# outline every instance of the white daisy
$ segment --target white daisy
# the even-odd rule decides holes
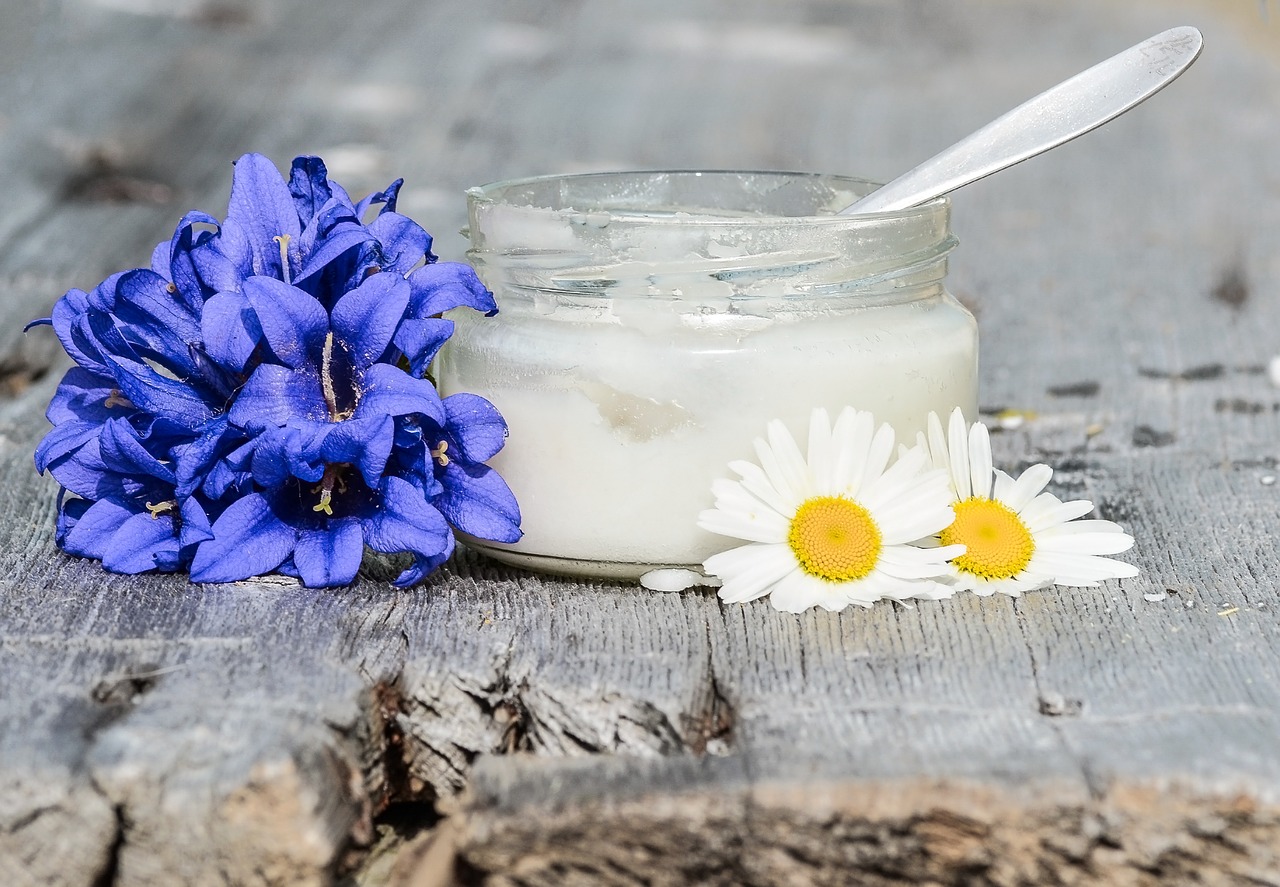
[[[816,606],[836,612],[851,604],[869,606],[879,599],[945,598],[953,591],[934,579],[947,574],[946,559],[963,552],[960,546],[921,549],[909,543],[936,533],[953,522],[946,471],[928,470],[928,456],[917,447],[903,452],[892,466],[888,466],[894,447],[894,431],[884,423],[877,430],[871,413],[845,408],[833,427],[824,408],[812,411],[807,460],[781,421],[770,422],[766,439],[754,441],[760,464],[738,460],[728,466],[741,480],[720,479],[713,484],[716,506],[699,514],[698,525],[705,530],[749,541],[745,545],[711,556],[702,566],[723,581],[718,595],[728,602],[747,602],[770,594],[775,609],[797,613]]]
[[[951,561],[951,581],[955,588],[986,596],[998,591],[1016,597],[1022,592],[1054,584],[1080,587],[1098,585],[1101,580],[1137,576],[1138,568],[1105,556],[1127,551],[1135,542],[1120,526],[1108,520],[1077,520],[1094,509],[1087,499],[1064,502],[1043,490],[1052,478],[1052,468],[1041,463],[1027,468],[1016,480],[1001,470],[993,470],[989,433],[981,422],[968,426],[958,407],[951,415],[945,437],[940,419],[931,412],[928,418],[928,435],[920,434],[918,448],[928,452],[934,466],[949,471],[955,521],[937,535],[937,545],[964,544],[966,551]]]

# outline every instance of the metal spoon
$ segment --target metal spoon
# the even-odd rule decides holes
[[[1197,59],[1204,43],[1198,29],[1188,26],[1169,29],[1112,57],[1034,97],[896,179],[842,210],[841,215],[893,211],[918,205],[1053,148],[1094,129],[1129,110],[1168,85]]]

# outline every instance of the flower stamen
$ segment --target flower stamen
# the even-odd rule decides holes
[[[331,330],[326,335],[322,355],[321,378],[324,398],[332,421],[340,421],[343,417],[337,403],[337,397],[332,375],[332,355],[334,343],[334,337]]]
[[[348,488],[341,473],[346,466],[345,462],[340,464],[326,464],[320,483],[313,487],[310,491],[320,493],[320,502],[312,508],[313,512],[321,512],[329,516],[333,516],[332,499],[335,487],[339,493],[345,493]]]
[[[291,283],[290,276],[288,249],[288,244],[291,239],[290,235],[284,234],[273,236],[272,240],[279,245],[283,281],[287,284]]]
[[[115,407],[133,408],[134,406],[130,400],[123,396],[122,392],[118,389],[112,389],[111,394],[103,401],[103,406],[109,409]]]
[[[940,538],[943,545],[962,544],[966,545],[966,553],[955,558],[952,562],[957,569],[989,580],[1009,579],[1021,573],[1028,566],[1036,547],[1033,536],[1020,516],[999,500],[980,497],[970,497],[954,505],[955,521],[942,532]]]
[[[437,447],[430,450],[430,454],[435,461],[442,467],[447,467],[450,463],[450,457],[446,454],[449,445],[447,440],[442,440]]]
[[[145,507],[150,514],[153,520],[158,518],[160,514],[171,511],[177,507],[178,503],[174,500],[168,500],[157,504],[153,504],[149,501],[145,502]]]
[[[800,505],[791,523],[787,541],[803,570],[810,575],[832,582],[846,582],[864,578],[875,569],[882,549],[881,533],[869,511],[857,502],[840,496],[819,496],[807,500]]]

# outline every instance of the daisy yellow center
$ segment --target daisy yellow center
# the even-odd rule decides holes
[[[787,541],[803,570],[810,575],[832,582],[852,581],[864,578],[875,568],[882,548],[881,533],[867,509],[852,500],[836,496],[811,498],[800,505],[791,523]]]
[[[1009,579],[1026,568],[1035,550],[1034,538],[1025,524],[1015,512],[998,500],[979,497],[971,497],[954,505],[955,521],[940,534],[943,545],[962,544],[967,547],[966,553],[953,559],[952,564],[962,571],[990,580]]]

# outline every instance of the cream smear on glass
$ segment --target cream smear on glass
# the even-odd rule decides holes
[[[442,392],[468,391],[491,399],[509,423],[510,439],[491,463],[509,483],[521,506],[524,537],[516,544],[471,543],[503,561],[554,572],[634,579],[653,567],[696,565],[729,542],[695,527],[696,514],[713,503],[709,487],[733,459],[753,459],[752,443],[772,418],[782,419],[802,442],[812,407],[867,409],[894,426],[901,440],[912,441],[929,411],[977,413],[977,329],[973,318],[943,287],[947,254],[954,246],[945,199],[906,211],[861,217],[836,216],[833,212],[875,187],[861,180],[804,174],[731,172],[657,172],[542,178],[487,186],[470,192],[470,258],[501,308],[493,319],[455,312],[456,331],[435,369]]]

